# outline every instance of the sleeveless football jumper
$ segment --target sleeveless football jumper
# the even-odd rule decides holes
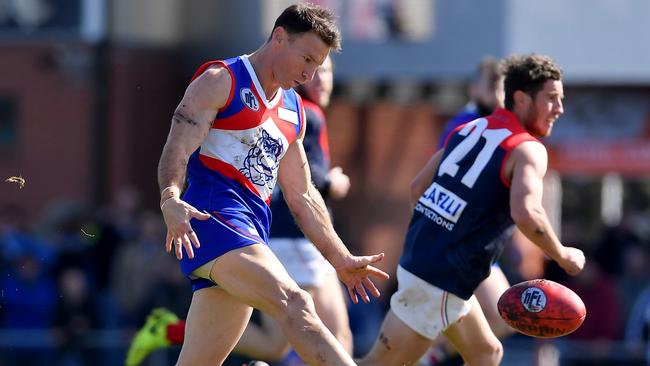
[[[510,214],[510,185],[504,174],[505,163],[513,150],[524,141],[539,141],[529,134],[517,120],[515,115],[504,109],[499,109],[489,116],[471,121],[456,128],[446,141],[445,150],[432,182],[416,204],[406,237],[400,265],[409,272],[434,286],[449,292],[465,300],[469,299],[482,280],[489,276],[491,265],[501,253],[505,242],[499,238],[513,223]]]
[[[280,161],[290,145],[299,136],[304,125],[304,112],[301,99],[295,91],[279,89],[272,99],[268,100],[246,55],[230,59],[208,62],[198,69],[192,80],[198,77],[209,68],[217,65],[226,69],[230,74],[232,81],[230,94],[226,103],[218,112],[207,137],[199,148],[190,157],[187,169],[187,187],[182,199],[199,210],[210,214],[211,218],[204,221],[192,219],[190,224],[201,242],[201,248],[194,248],[195,258],[189,259],[186,254],[180,262],[181,271],[191,280],[194,290],[215,285],[211,282],[191,275],[194,270],[231,250],[258,243],[268,243],[271,214],[269,204],[276,181]]]

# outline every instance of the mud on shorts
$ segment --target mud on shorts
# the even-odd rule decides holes
[[[391,309],[395,315],[414,331],[427,338],[433,340],[448,327],[469,313],[471,307],[479,304],[473,294],[469,300],[465,300],[453,294],[432,285],[409,272],[399,265],[397,271],[398,290],[393,295],[390,301]]]

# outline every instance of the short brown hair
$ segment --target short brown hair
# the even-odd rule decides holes
[[[495,89],[500,81],[503,74],[500,61],[492,56],[485,56],[477,66],[472,76],[471,82],[477,82],[484,78],[489,84],[490,88]]]
[[[308,3],[298,3],[290,6],[283,11],[274,24],[273,31],[278,27],[282,27],[291,35],[309,32],[313,32],[319,36],[323,42],[336,51],[340,51],[341,47],[341,37],[340,32],[336,24],[334,15],[329,9],[316,5]]]
[[[548,80],[562,80],[562,70],[550,57],[539,55],[531,54],[529,55],[517,55],[507,58],[503,63],[503,68],[505,76],[504,84],[505,94],[505,108],[511,111],[514,106],[514,93],[518,90],[522,91],[534,98],[539,91],[543,88],[544,83]]]

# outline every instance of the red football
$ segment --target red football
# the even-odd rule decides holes
[[[524,334],[535,337],[544,338],[552,338],[566,335],[576,330],[583,322],[586,316],[585,305],[577,294],[565,286],[549,280],[541,279],[536,279],[522,282],[511,287],[502,294],[497,304],[500,315],[511,327]]]

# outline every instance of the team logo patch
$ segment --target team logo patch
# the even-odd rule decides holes
[[[530,287],[522,292],[520,300],[522,304],[527,311],[535,313],[539,312],[543,310],[546,304],[546,296],[544,292],[540,289],[536,287]]]
[[[240,96],[243,103],[250,109],[256,112],[259,110],[259,103],[257,99],[251,89],[247,88],[243,88],[241,89],[240,90]]]
[[[447,220],[453,223],[457,223],[467,203],[457,195],[434,182],[419,199],[419,203],[431,209]]]
[[[280,139],[274,139],[266,130],[262,130],[262,133],[256,142],[255,146],[250,149],[244,161],[244,166],[239,171],[254,184],[261,186],[267,186],[274,181],[279,164],[280,157],[283,152],[283,147]]]

